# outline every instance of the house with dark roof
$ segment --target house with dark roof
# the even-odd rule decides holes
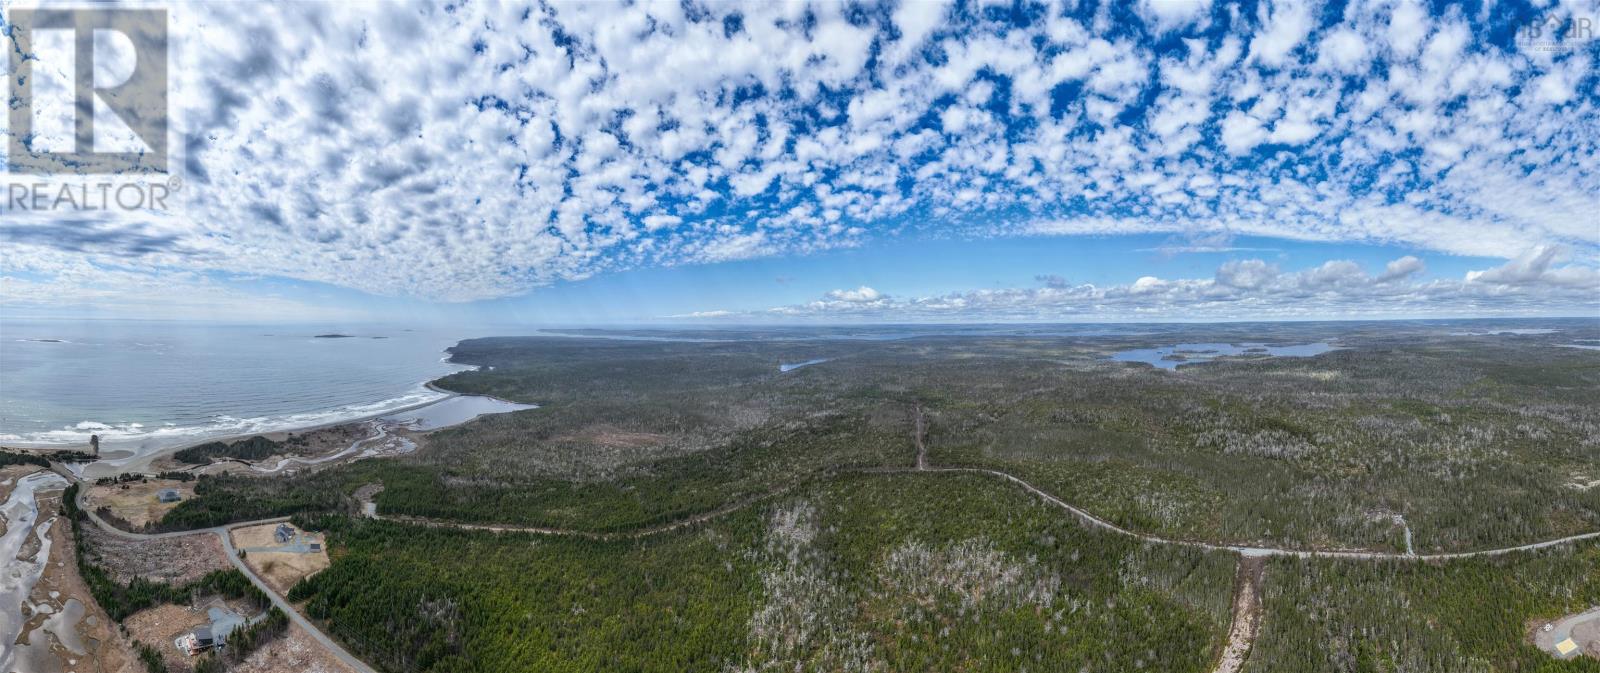
[[[190,633],[180,637],[177,641],[177,645],[184,650],[192,657],[216,646],[216,640],[209,625],[202,625],[194,628]]]
[[[176,489],[163,489],[158,492],[158,501],[162,503],[173,503],[181,500],[181,496]]]

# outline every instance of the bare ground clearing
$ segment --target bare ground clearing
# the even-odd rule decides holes
[[[277,592],[283,595],[300,580],[328,567],[330,560],[323,545],[323,537],[319,534],[295,530],[295,537],[286,543],[279,542],[273,535],[279,524],[266,524],[233,529],[230,533],[234,547],[243,550],[243,560]],[[311,551],[313,543],[318,547]]]
[[[326,650],[309,637],[301,627],[292,624],[286,634],[269,642],[250,654],[246,659],[231,669],[232,673],[276,673],[292,671],[298,673],[348,673],[353,670],[328,654]]]
[[[1227,640],[1215,669],[1215,673],[1236,673],[1242,669],[1259,630],[1261,619],[1260,591],[1264,565],[1264,559],[1257,557],[1241,556],[1236,581],[1232,623]]]
[[[219,539],[214,535],[190,535],[152,539],[131,539],[110,534],[93,525],[85,525],[81,529],[98,556],[97,563],[106,569],[118,582],[127,583],[137,576],[152,581],[181,584],[197,579],[211,571],[230,568]]]
[[[143,610],[128,617],[124,622],[129,638],[151,646],[160,652],[168,670],[175,672],[193,670],[193,658],[179,652],[174,644],[176,638],[198,626],[209,623],[205,611],[192,609],[184,605],[163,604]]]
[[[162,503],[157,496],[161,491],[169,489],[177,491],[182,501],[194,497],[194,482],[162,479],[147,479],[118,484],[96,485],[88,486],[86,501],[87,508],[94,510],[107,509],[113,517],[126,522],[135,529],[142,528],[151,522],[157,521],[169,511],[177,506],[178,502]]]

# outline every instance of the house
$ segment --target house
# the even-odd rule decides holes
[[[209,625],[198,626],[190,633],[180,637],[176,644],[192,657],[216,646],[216,640]]]
[[[158,492],[158,501],[162,503],[173,503],[181,500],[180,494],[174,489],[163,489]]]
[[[293,539],[295,535],[295,531],[292,527],[285,523],[280,523],[274,532],[274,536],[277,542],[282,543],[287,543]]]
[[[1573,639],[1569,637],[1560,642],[1555,645],[1556,650],[1561,657],[1566,657],[1570,656],[1579,649]]]
[[[313,542],[309,544],[309,551],[314,553],[315,552],[320,552],[322,549],[322,545],[319,543]]]

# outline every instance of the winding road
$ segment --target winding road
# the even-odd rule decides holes
[[[1303,549],[1226,544],[1167,537],[1129,530],[1078,507],[1010,473],[995,469],[972,467],[936,467],[929,464],[924,438],[925,423],[920,405],[916,410],[915,429],[916,463],[911,467],[885,467],[839,470],[838,473],[890,474],[915,473],[962,473],[992,476],[1012,483],[1048,503],[1067,511],[1087,526],[1155,544],[1234,552],[1245,557],[1339,558],[1343,559],[1431,561],[1493,556],[1553,547],[1600,537],[1600,531],[1507,547],[1483,550],[1426,554],[1416,554],[1409,549],[1405,552],[1357,550]],[[436,527],[576,537],[594,539],[632,539],[668,532],[721,517],[792,490],[795,485],[790,484],[731,504],[669,523],[620,532],[604,533],[574,529],[491,524],[472,524],[420,517],[379,515],[374,504],[369,501],[363,503],[365,514],[371,518]]]
[[[1435,561],[1494,556],[1536,550],[1600,538],[1599,531],[1513,546],[1473,551],[1425,554],[1355,550],[1300,549],[1221,544],[1202,541],[1171,538],[1129,530],[1097,516],[1002,470],[972,467],[936,467],[929,464],[924,438],[926,424],[921,406],[916,407],[914,466],[897,468],[866,468],[838,471],[877,474],[923,473],[957,473],[987,475],[1006,481],[1067,512],[1087,526],[1151,543],[1237,553],[1243,565],[1267,557],[1331,558],[1363,560]],[[435,527],[573,537],[602,540],[635,539],[665,533],[713,520],[794,489],[793,483],[718,508],[668,523],[619,532],[599,532],[571,529],[464,523],[417,517],[379,516],[372,501],[363,501],[363,512],[370,518]],[[231,563],[272,599],[274,604],[339,659],[360,673],[376,673],[372,668],[348,652],[277,594],[242,561],[227,532],[233,528],[285,521],[289,517],[278,517],[195,530],[152,534],[131,533],[114,527],[81,505],[85,494],[81,488],[78,496],[80,508],[97,525],[113,535],[140,540],[169,538],[209,533],[218,535]],[[76,483],[83,483],[69,471],[53,463],[51,468]],[[1247,652],[1250,643],[1237,643],[1232,632],[1224,652],[1243,646]],[[1251,605],[1259,598],[1245,595],[1235,606]],[[1237,630],[1253,639],[1256,624]],[[1258,590],[1250,584],[1241,584],[1251,591]],[[1248,619],[1260,620],[1258,614]]]
[[[86,488],[81,487],[84,483],[69,471],[53,463],[51,469],[64,476],[71,482],[81,484],[76,499],[78,507],[95,525],[112,535],[133,540],[156,540],[206,534],[218,535],[230,563],[242,573],[297,625],[335,657],[358,673],[378,673],[373,668],[347,651],[312,622],[301,615],[298,611],[251,570],[239,555],[231,540],[229,533],[230,529],[287,521],[290,517],[276,517],[194,530],[147,534],[129,532],[111,525],[85,506]]]

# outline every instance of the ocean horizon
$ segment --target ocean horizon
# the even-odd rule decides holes
[[[189,322],[7,319],[0,326],[0,444],[41,447],[87,446],[90,435],[100,435],[102,448],[143,453],[222,437],[305,428],[379,415],[440,399],[448,395],[426,387],[430,381],[471,367],[449,363],[446,349],[473,334],[448,329],[318,324],[221,324]]]

